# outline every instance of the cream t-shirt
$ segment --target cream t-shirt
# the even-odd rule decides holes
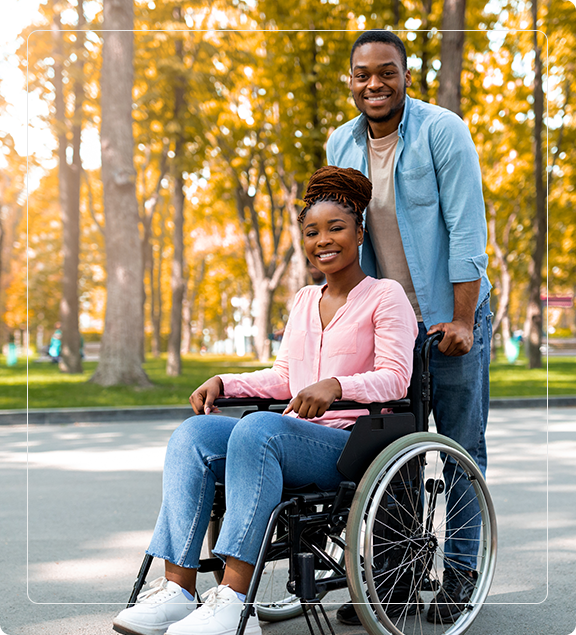
[[[405,291],[416,314],[418,321],[423,321],[414,289],[403,246],[396,215],[394,184],[393,176],[395,152],[398,140],[398,131],[382,138],[374,139],[368,136],[369,174],[373,186],[372,198],[367,210],[367,227],[376,256],[379,276],[395,280],[401,284]]]

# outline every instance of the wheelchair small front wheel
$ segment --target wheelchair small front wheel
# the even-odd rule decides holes
[[[426,432],[408,435],[391,444],[372,463],[361,480],[351,507],[347,525],[346,570],[352,599],[361,622],[370,635],[438,634],[460,635],[470,627],[488,594],[496,564],[497,536],[495,511],[481,471],[466,451],[454,441],[441,435]],[[441,587],[444,572],[448,567],[455,576],[473,572],[469,600],[459,605],[457,600],[443,596],[435,603],[434,598]]]

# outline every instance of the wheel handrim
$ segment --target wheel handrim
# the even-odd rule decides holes
[[[358,607],[358,615],[369,632],[398,635],[405,633],[438,633],[454,635],[464,632],[471,624],[488,594],[495,567],[496,541],[495,515],[485,483],[476,465],[465,451],[452,441],[429,433],[419,433],[412,436],[421,441],[417,443],[404,442],[406,447],[400,447],[393,456],[385,457],[377,467],[379,475],[362,494],[362,513],[357,509],[358,518],[363,518],[364,527],[349,535],[355,544],[350,544],[346,560],[353,600],[365,604]],[[468,604],[470,608],[464,611],[454,624],[442,623],[427,623],[419,611],[412,617],[407,616],[407,605],[398,605],[405,610],[397,617],[390,618],[385,611],[394,605],[392,591],[388,591],[384,578],[379,578],[374,566],[375,558],[373,540],[364,540],[365,535],[373,536],[380,504],[395,476],[412,461],[418,457],[429,456],[432,452],[439,456],[447,453],[466,473],[479,506],[479,519],[481,523],[478,575],[478,581]],[[436,561],[442,553],[442,536],[438,538],[424,532],[406,539],[405,553],[419,553],[422,559],[426,553],[434,552]],[[409,593],[409,597],[422,597],[422,578],[416,579],[416,570],[409,558],[405,558],[398,567],[398,571],[412,569],[412,582]],[[369,598],[379,597],[383,585],[389,596],[372,603]],[[350,567],[358,567],[360,574],[350,577]],[[383,541],[379,556],[381,560],[386,552]],[[384,569],[386,575],[394,574],[394,568]],[[428,480],[427,475],[421,480],[422,484]],[[425,514],[419,522],[424,523]],[[352,562],[353,553],[357,560]],[[363,563],[370,563],[365,569]],[[435,441],[436,437],[445,441]]]

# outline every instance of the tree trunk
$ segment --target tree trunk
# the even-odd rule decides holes
[[[298,186],[294,178],[290,188],[287,187],[285,180],[286,176],[282,167],[279,171],[281,186],[284,192],[285,204],[288,210],[289,218],[289,230],[294,251],[290,264],[288,286],[291,294],[291,298],[287,307],[290,311],[292,302],[296,293],[306,284],[307,272],[307,258],[304,251],[302,240],[301,226],[297,219],[300,210],[296,207],[296,200],[301,194],[298,190]]]
[[[160,199],[160,193],[162,181],[166,175],[168,146],[165,143],[160,162],[160,172],[155,189],[151,196],[144,202],[143,209],[140,219],[143,228],[142,235],[142,256],[143,260],[142,273],[142,307],[143,315],[145,315],[146,295],[146,288],[145,284],[146,272],[148,272],[150,289],[150,304],[151,322],[153,321],[154,309],[154,267],[152,237],[152,230],[154,215]],[[142,359],[144,360],[144,348],[145,337],[144,324],[143,322],[142,345]]]
[[[271,347],[268,335],[271,330],[270,318],[273,295],[294,253],[293,245],[282,255],[275,251],[272,262],[266,264],[262,247],[258,217],[254,205],[254,200],[238,181],[236,189],[236,201],[239,218],[243,233],[246,263],[254,294],[253,305],[255,315],[254,324],[255,328],[254,345],[259,361],[268,361]]]
[[[271,292],[269,280],[263,279],[260,284],[254,287],[254,298],[253,302],[254,308],[254,325],[255,329],[254,344],[257,356],[260,361],[268,361],[271,351],[271,342],[268,336],[270,329],[270,322],[273,292]]]
[[[102,121],[101,129],[102,171],[105,219],[105,239],[107,259],[107,301],[104,333],[102,339],[99,364],[91,381],[103,385],[134,384],[145,386],[151,385],[141,363],[141,339],[143,328],[142,285],[142,258],[138,222],[138,207],[135,190],[135,172],[133,160],[132,101],[133,72],[133,0],[104,0],[104,11],[101,90]]]
[[[179,73],[176,78],[174,92],[174,106],[173,119],[179,128],[175,145],[175,160],[176,170],[174,198],[174,218],[173,251],[171,286],[172,295],[170,325],[170,332],[168,342],[167,366],[166,371],[168,376],[179,376],[181,372],[182,307],[185,289],[185,282],[183,274],[184,230],[184,206],[185,202],[184,179],[182,172],[182,156],[185,145],[183,126],[181,122],[183,112],[186,106],[185,97],[186,78]],[[184,63],[183,39],[178,38],[175,42],[176,56]],[[181,12],[180,7],[175,7],[173,15],[176,22],[181,22]]]
[[[535,69],[534,88],[534,171],[536,193],[535,200],[535,214],[533,223],[534,241],[532,256],[528,268],[529,279],[528,302],[524,331],[529,368],[538,368],[542,367],[541,353],[543,321],[541,296],[542,268],[545,249],[546,229],[546,195],[543,176],[542,133],[544,106],[544,99],[542,83],[542,70],[541,51],[538,41],[538,30],[537,21],[538,7],[537,0],[532,0],[532,12],[534,35]]]
[[[429,46],[430,42],[429,35],[429,18],[432,8],[432,0],[423,0],[422,7],[422,23],[419,32],[422,44],[421,49],[420,89],[421,96],[424,101],[428,101],[429,97],[429,89],[427,76],[429,71],[430,60],[429,51]]]
[[[174,219],[172,272],[171,283],[172,299],[170,321],[170,332],[168,342],[168,350],[166,371],[168,376],[179,376],[181,372],[181,362],[180,351],[182,332],[182,306],[184,294],[183,259],[183,251],[184,247],[183,240],[184,204],[185,198],[183,177],[180,173],[175,180],[174,205]]]
[[[488,202],[489,212],[489,217],[488,228],[490,244],[493,246],[496,263],[500,271],[500,277],[499,281],[500,293],[497,310],[493,323],[493,329],[495,334],[500,327],[500,332],[502,336],[504,350],[507,351],[507,344],[510,339],[510,327],[508,315],[511,285],[511,277],[508,266],[507,258],[509,251],[509,234],[517,214],[514,212],[509,216],[503,234],[501,245],[498,241],[496,231],[496,211],[492,202]],[[492,358],[495,358],[495,338],[492,338],[491,351]]]
[[[182,306],[182,336],[180,350],[181,354],[186,354],[190,352],[191,348],[191,331],[190,327],[191,319],[191,314],[192,316],[190,301],[188,295],[186,272],[185,273],[185,277],[184,292]]]
[[[159,235],[157,266],[154,263],[154,257],[152,249],[151,270],[150,269],[151,292],[151,318],[153,330],[152,331],[152,354],[155,358],[159,358],[162,349],[161,342],[162,301],[162,291],[161,287],[164,240],[164,220],[162,220],[160,237]]]
[[[5,234],[2,214],[0,214],[0,315],[4,315],[5,310],[4,305],[3,282],[3,266],[4,258],[3,260],[4,238]],[[4,320],[0,320],[0,349],[4,343],[7,343],[7,338],[6,327]],[[2,189],[0,189],[0,209],[4,207],[3,202]]]
[[[461,77],[464,41],[464,33],[466,0],[446,0],[443,5],[442,35],[441,50],[441,65],[438,95],[438,104],[452,111],[461,116]]]
[[[62,295],[60,305],[60,316],[62,336],[62,342],[59,367],[62,372],[71,373],[82,373],[82,367],[78,309],[78,280],[80,237],[80,184],[82,167],[80,153],[82,122],[82,110],[84,98],[82,52],[84,41],[82,30],[84,23],[83,0],[79,0],[77,8],[78,16],[78,28],[76,46],[79,76],[74,77],[70,74],[73,82],[74,100],[74,111],[72,121],[72,164],[68,165],[66,158],[67,143],[62,78],[62,73],[60,68],[60,81],[55,84],[60,87],[61,98],[57,100],[57,118],[62,127],[59,137],[60,189],[66,189],[66,195],[61,198],[61,212],[63,232],[63,274]],[[60,53],[62,49],[62,36],[59,32]]]
[[[396,30],[399,26],[400,20],[400,8],[401,4],[400,0],[393,0],[394,27]]]

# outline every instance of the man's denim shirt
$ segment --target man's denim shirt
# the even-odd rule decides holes
[[[481,279],[478,305],[484,300],[491,287],[486,272],[488,257],[486,252],[487,229],[478,156],[466,124],[453,112],[406,96],[406,103],[398,131],[399,136],[394,165],[394,179],[397,219],[406,257],[425,326],[452,321],[454,305],[453,284]],[[367,120],[363,114],[334,130],[327,143],[327,160],[330,165],[356,168],[368,177]],[[368,234],[361,251],[361,265],[366,274],[377,277],[376,260]]]

